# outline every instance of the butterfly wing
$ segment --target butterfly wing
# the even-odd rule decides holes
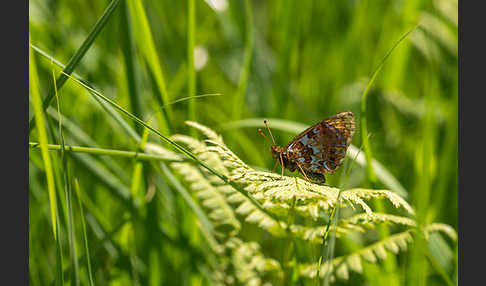
[[[322,174],[327,173],[333,173],[342,163],[349,145],[355,132],[355,124],[353,112],[342,112],[325,119],[306,129],[292,140],[285,148],[289,160],[294,162],[302,167],[306,171],[310,173]]]

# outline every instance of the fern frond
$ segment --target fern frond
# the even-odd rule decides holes
[[[358,230],[359,228],[363,229],[363,227],[368,228],[374,228],[378,224],[382,223],[387,224],[396,224],[413,227],[416,226],[416,222],[411,218],[393,215],[382,213],[377,213],[375,212],[371,214],[365,213],[361,213],[345,219],[340,220],[339,224],[345,228],[352,228]]]
[[[374,213],[370,215],[366,213],[361,213],[349,218],[339,220],[339,225],[335,227],[330,225],[330,231],[335,233],[336,237],[340,237],[355,232],[364,232],[368,229],[374,229],[377,224],[396,224],[414,227],[416,224],[414,220],[410,218],[380,213]],[[315,243],[322,243],[324,234],[327,226],[310,227],[308,226],[292,225],[290,228],[295,237]]]
[[[258,193],[263,193],[266,200],[290,206],[295,196],[296,200],[296,211],[301,214],[317,218],[320,210],[326,212],[336,203],[339,191],[339,189],[327,186],[310,183],[302,179],[298,178],[284,176],[283,178],[277,174],[254,170],[249,167],[242,161],[228,148],[224,144],[210,140],[205,141],[216,146],[207,147],[208,151],[217,153],[225,163],[225,167],[230,171],[230,179],[243,185],[246,191],[254,195]],[[341,196],[340,204],[348,203],[359,205],[369,214],[372,214],[372,210],[364,200],[372,198],[387,199],[396,207],[402,207],[413,215],[414,212],[410,205],[402,198],[397,194],[387,190],[353,189],[342,191]]]
[[[321,266],[319,273],[322,279],[330,270],[331,280],[339,279],[346,280],[349,278],[349,271],[360,273],[362,272],[362,259],[370,263],[375,263],[379,260],[383,260],[387,257],[387,253],[390,252],[395,255],[402,251],[406,251],[409,243],[413,242],[412,229],[396,234],[390,236],[382,240],[372,244],[348,255],[337,257],[329,261],[324,262]],[[443,232],[452,237],[457,234],[453,229],[446,225],[437,223],[433,223],[423,228],[423,232],[427,235],[424,237],[428,238],[428,234],[432,232]],[[312,263],[310,264],[301,264],[298,268],[299,276],[313,279],[317,275],[318,263]]]
[[[231,237],[224,245],[227,260],[219,266],[221,267],[212,273],[213,283],[216,285],[272,285],[271,281],[280,281],[283,274],[281,267],[278,261],[266,257],[261,253],[259,244],[255,242],[245,242],[235,237]]]
[[[262,277],[270,274],[279,277],[283,275],[279,262],[273,259],[267,258],[261,253],[259,244],[254,242],[244,242],[234,237],[228,244],[230,244],[233,250],[232,261],[235,268],[235,272],[238,282],[244,285],[262,285]]]
[[[432,223],[430,224],[424,228],[426,237],[428,240],[428,234],[431,232],[442,232],[448,236],[448,237],[454,241],[458,240],[457,239],[457,234],[455,230],[450,226],[442,223]]]
[[[393,192],[386,190],[376,190],[356,188],[352,189],[346,190],[341,193],[343,200],[349,201],[362,206],[365,211],[369,214],[372,213],[371,209],[364,203],[362,199],[378,198],[382,199],[383,198],[388,200],[397,208],[402,207],[411,214],[414,214],[412,207],[401,197],[397,194]]]
[[[265,213],[250,200],[239,192],[235,191],[232,187],[224,184],[220,179],[204,170],[200,170],[211,187],[226,189],[226,200],[235,206],[235,212],[244,217],[245,221],[256,224],[279,238],[284,235],[286,226],[284,222],[295,199],[294,211],[299,215],[316,219],[328,212],[337,202],[339,189],[327,186],[310,183],[300,178],[284,176],[282,177],[278,174],[254,170],[246,164],[224,144],[220,136],[210,129],[195,122],[188,122],[189,125],[199,130],[210,139],[201,141],[188,136],[180,135],[174,135],[172,139],[185,145],[200,157],[202,161],[226,175],[233,182],[237,183],[267,210],[284,221],[279,221]],[[352,189],[341,192],[339,205],[360,205],[369,217],[374,213],[364,200],[371,198],[381,198],[389,200],[396,207],[402,207],[413,214],[413,210],[406,201],[394,193],[386,190]],[[320,235],[324,232],[320,226],[316,228],[299,226],[293,226],[291,231],[300,238],[316,242],[321,240]],[[347,227],[340,226],[338,233],[343,234],[352,230],[352,224],[348,223]],[[376,222],[379,217],[375,217],[370,223]],[[361,230],[358,226],[353,230]]]
[[[239,168],[242,168],[246,170],[250,168],[231,151],[231,150],[221,143],[213,140],[205,140],[206,143],[210,143],[216,146],[209,146],[206,150],[210,152],[214,152],[218,154],[223,161],[225,162],[225,166],[231,170],[235,170]]]
[[[178,153],[173,152],[165,148],[158,144],[147,142],[144,148],[145,152],[164,156],[165,157],[169,160],[177,161],[181,161],[187,158]]]
[[[209,139],[219,143],[223,144],[223,142],[222,137],[215,132],[211,129],[205,126],[193,121],[185,121],[184,123],[198,130],[202,133]]]
[[[228,172],[224,165],[224,163],[219,156],[213,153],[207,151],[206,144],[198,140],[188,136],[182,135],[174,135],[170,137],[174,141],[185,145],[194,153],[199,157],[199,159],[206,163],[219,172],[226,176],[230,176]],[[202,172],[203,172],[215,180],[222,183],[221,179],[217,178],[217,177],[210,173],[205,169],[200,168]]]
[[[243,217],[246,222],[250,223],[255,224],[264,229],[273,235],[277,237],[283,237],[287,234],[285,233],[286,225],[283,221],[278,221],[269,216],[260,210],[251,203],[250,200],[232,188],[228,186],[221,186],[217,189],[225,193],[228,203],[235,205],[235,212],[239,215]],[[265,203],[263,205],[266,209]]]
[[[213,223],[215,227],[215,230],[223,230],[230,235],[234,235],[240,230],[241,226],[238,220],[234,216],[232,208],[228,205],[224,196],[215,188],[209,183],[201,173],[199,169],[188,163],[172,163],[171,167],[175,169],[190,185],[190,189],[197,193],[197,197],[201,200],[201,204],[209,211],[209,218]]]

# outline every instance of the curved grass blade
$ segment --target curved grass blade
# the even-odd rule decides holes
[[[153,117],[160,112],[162,112],[162,109],[167,108],[167,107],[176,103],[182,102],[187,100],[191,100],[191,101],[195,99],[208,97],[217,96],[221,96],[221,93],[212,93],[208,94],[204,94],[191,96],[185,97],[178,99],[166,104],[160,106],[156,109],[161,109],[159,110],[154,112],[149,115],[147,120],[145,121],[152,120]]]
[[[369,179],[371,183],[376,183],[376,177],[375,173],[371,164],[372,159],[372,155],[371,148],[369,144],[367,126],[366,102],[367,96],[371,87],[376,79],[378,74],[389,57],[398,45],[412,32],[419,26],[416,25],[400,37],[391,48],[383,58],[379,64],[375,69],[372,74],[370,79],[362,95],[361,100],[361,112],[360,116],[361,122],[361,136],[363,143],[364,150],[366,159],[366,168]]]
[[[56,194],[53,171],[52,170],[51,159],[48,152],[48,140],[43,109],[41,96],[39,92],[39,84],[36,64],[32,49],[29,49],[29,81],[31,98],[34,110],[35,120],[39,126],[38,133],[39,144],[41,151],[41,155],[43,159],[46,175],[47,185],[49,197],[52,227],[54,237],[57,241],[57,223],[56,219],[57,215]]]
[[[46,175],[48,193],[50,209],[52,230],[56,246],[56,285],[64,285],[62,254],[61,244],[60,244],[58,231],[59,227],[59,222],[57,214],[57,210],[56,193],[54,177],[51,161],[47,146],[48,142],[48,139],[44,115],[44,111],[42,107],[42,101],[39,89],[39,82],[35,60],[31,47],[29,49],[29,85],[35,117],[35,121],[39,125],[38,132],[39,142]]]
[[[103,109],[109,113],[121,126],[135,142],[140,142],[140,137],[135,130],[130,127],[125,121],[121,119],[121,117],[118,113],[114,111],[112,107],[105,102],[94,96],[95,100],[101,105]],[[51,56],[41,49],[32,44],[30,45],[34,50],[54,63],[61,68],[65,69],[65,65],[64,65],[53,57]],[[69,76],[74,77],[86,85],[90,87],[94,90],[94,88],[88,83],[78,75],[74,72],[71,76],[66,74],[62,71],[61,73],[68,78]],[[89,91],[92,95],[92,90],[88,90]]]
[[[105,10],[103,14],[98,20],[86,39],[85,40],[80,47],[71,58],[68,63],[63,72],[59,77],[57,81],[57,89],[61,89],[67,79],[66,74],[70,75],[74,70],[80,61],[84,56],[91,46],[96,38],[104,27],[116,8],[120,1],[121,0],[112,0],[108,6]],[[45,110],[50,104],[53,99],[54,95],[54,90],[51,90],[46,97],[43,102],[42,107]],[[29,123],[29,134],[35,127],[36,122],[33,117]]]

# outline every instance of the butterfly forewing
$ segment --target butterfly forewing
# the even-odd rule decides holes
[[[289,160],[294,162],[302,167],[306,172],[319,174],[328,173],[333,173],[342,163],[348,147],[351,142],[355,129],[355,124],[353,112],[342,112],[323,120],[310,127],[301,133],[290,142],[285,148],[286,153]]]

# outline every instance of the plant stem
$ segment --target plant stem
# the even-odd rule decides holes
[[[65,145],[64,148],[65,151],[81,153],[85,153],[103,155],[113,156],[124,157],[141,160],[154,160],[172,162],[182,162],[187,160],[183,159],[169,158],[165,156],[153,154],[143,153],[131,151],[126,151],[110,149],[97,148],[89,147],[73,146]],[[48,144],[48,150],[62,150],[62,146],[54,144]],[[37,142],[29,142],[29,148],[37,148],[41,145]]]

